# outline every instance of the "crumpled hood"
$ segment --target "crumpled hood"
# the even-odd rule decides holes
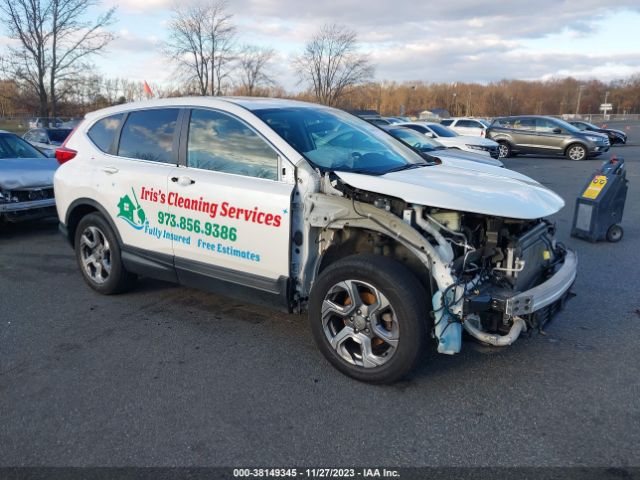
[[[453,210],[517,219],[534,219],[546,217],[559,211],[566,204],[561,197],[532,179],[516,172],[503,168],[474,163],[472,168],[447,165],[428,166],[400,171],[378,176],[344,172],[335,172],[342,180],[351,186],[360,189],[400,198],[409,203]]]
[[[0,158],[0,189],[5,190],[10,190],[35,187],[49,187],[53,185],[53,178],[55,171],[59,165],[57,160],[49,158],[17,158],[13,159]]]

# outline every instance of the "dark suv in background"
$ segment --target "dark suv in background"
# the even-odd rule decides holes
[[[500,158],[504,158],[515,154],[565,155],[569,160],[581,160],[599,155],[609,150],[610,144],[607,136],[599,133],[582,131],[576,127],[562,120],[545,116],[512,116],[496,118],[487,130],[486,137],[498,142]]]

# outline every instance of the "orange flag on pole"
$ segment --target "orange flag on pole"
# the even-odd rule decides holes
[[[153,93],[150,87],[146,81],[145,79],[143,87],[145,94],[147,94],[148,97],[154,97]]]

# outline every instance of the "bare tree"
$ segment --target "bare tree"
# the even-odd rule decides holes
[[[116,8],[111,8],[93,20],[86,20],[88,11],[99,5],[100,0],[0,0],[0,11],[10,37],[18,41],[18,46],[9,48],[9,58],[15,78],[27,84],[38,97],[40,114],[46,116],[51,112],[54,117],[57,113],[58,87],[60,83],[88,69],[88,58],[104,49],[115,36],[104,28],[113,23]]]
[[[239,73],[241,86],[244,94],[250,96],[254,95],[257,87],[264,86],[269,86],[275,83],[268,73],[267,70],[269,64],[275,56],[275,50],[268,48],[263,48],[255,46],[245,46],[240,53],[238,62],[240,71]]]
[[[185,75],[187,82],[195,82],[199,93],[203,95],[215,95],[220,94],[223,79],[229,74],[228,68],[233,57],[233,51],[236,29],[232,21],[232,15],[227,12],[227,2],[223,0],[201,0],[194,4],[176,4],[173,9],[173,14],[169,26],[169,39],[164,46],[165,54],[174,61]]]
[[[307,81],[311,86],[318,102],[328,105],[335,105],[346,90],[353,86],[370,79],[373,74],[373,68],[367,56],[358,52],[357,38],[355,32],[344,27],[336,25],[324,25],[306,45],[303,53],[296,60],[296,68],[302,81]]]

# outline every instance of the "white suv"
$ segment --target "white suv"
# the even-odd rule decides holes
[[[465,118],[451,118],[442,120],[441,119],[441,124],[446,126],[460,135],[485,137],[487,128],[489,127],[490,123],[483,119]]]
[[[78,265],[88,285],[102,294],[115,294],[132,286],[137,275],[145,275],[283,307],[286,311],[308,311],[313,334],[322,353],[338,370],[366,382],[392,382],[407,373],[419,358],[425,342],[432,338],[441,354],[460,352],[462,328],[485,343],[501,346],[512,343],[521,331],[544,324],[567,295],[576,273],[576,255],[555,243],[553,226],[543,218],[563,208],[563,200],[537,182],[510,170],[480,164],[472,170],[430,162],[377,127],[347,113],[322,106],[284,100],[200,97],[156,100],[115,107],[91,113],[55,154],[62,164],[55,175],[55,192],[62,231],[75,249]]]

